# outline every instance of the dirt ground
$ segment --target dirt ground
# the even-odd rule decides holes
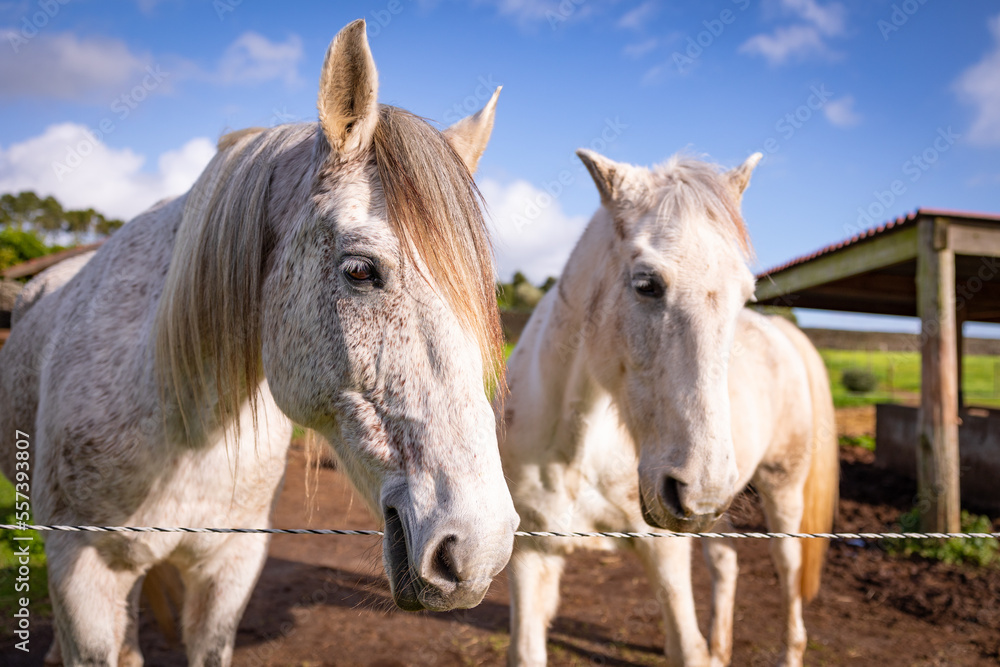
[[[502,574],[484,602],[475,609],[452,613],[405,613],[392,608],[380,562],[380,539],[371,537],[276,536],[271,544],[270,557],[241,624],[234,663],[241,666],[285,666],[366,665],[384,667],[416,665],[503,665],[509,639],[506,582]],[[805,661],[810,665],[1000,665],[1000,569],[984,570],[889,557],[875,544],[836,543],[831,547],[822,590],[804,614],[810,642]],[[627,549],[615,552],[579,552],[570,558],[562,586],[562,604],[550,635],[550,665],[663,665],[661,615],[636,557]],[[774,665],[780,651],[780,628],[777,580],[764,542],[749,540],[738,543],[741,568],[736,607],[734,665]],[[897,516],[913,504],[914,483],[874,469],[872,453],[859,449],[843,449],[839,529],[874,531],[892,528]],[[304,454],[295,448],[275,520],[277,527],[375,527],[371,519],[340,473],[322,468],[310,522],[304,497]],[[144,613],[141,637],[147,666],[185,665],[183,653],[163,640],[149,614]],[[0,664],[39,665],[52,631],[48,619],[35,619],[32,643],[37,649],[27,658],[0,644]],[[695,553],[695,583],[702,628],[706,627],[710,582],[699,551]],[[751,492],[737,502],[737,526],[744,529],[764,528]],[[851,413],[843,418],[850,433],[865,416]]]

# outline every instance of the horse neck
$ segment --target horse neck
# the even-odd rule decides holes
[[[602,207],[593,217],[574,249],[559,280],[543,336],[548,349],[540,356],[540,374],[555,386],[549,387],[562,403],[558,408],[563,420],[585,418],[597,406],[610,398],[610,392],[597,381],[592,368],[593,359],[588,343],[601,323],[599,314],[605,310],[605,305],[594,302],[600,300],[601,285],[615,279],[608,250],[614,242],[614,233],[610,216]]]

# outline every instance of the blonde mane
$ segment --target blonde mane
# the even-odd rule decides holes
[[[661,196],[659,212],[666,219],[673,219],[673,216],[684,217],[707,211],[709,218],[734,235],[734,239],[746,259],[752,258],[753,250],[749,234],[740,210],[740,200],[726,179],[726,175],[721,167],[685,155],[675,155],[664,163],[651,169],[653,180],[658,189],[655,195]]]
[[[189,439],[202,438],[205,424],[217,422],[234,434],[242,403],[249,399],[256,415],[257,388],[262,378],[261,290],[265,274],[266,251],[273,239],[268,238],[272,178],[277,157],[294,145],[311,139],[326,150],[317,151],[311,175],[320,172],[330,153],[317,124],[297,124],[265,130],[256,128],[229,133],[219,140],[219,151],[188,193],[155,323],[155,366],[165,398],[176,400]],[[381,105],[371,153],[383,190],[389,223],[407,257],[417,266],[425,266],[428,279],[438,286],[463,325],[479,342],[488,384],[499,382],[502,356],[502,340],[496,303],[492,249],[480,205],[480,195],[467,168],[439,131],[406,111]]]

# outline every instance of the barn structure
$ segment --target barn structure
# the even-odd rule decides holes
[[[960,463],[959,434],[963,416],[970,424],[977,415],[963,410],[961,388],[962,326],[964,322],[1000,322],[1000,215],[921,208],[910,214],[759,274],[756,293],[759,304],[889,315],[920,317],[921,389],[919,410],[900,406],[878,406],[878,422],[898,422],[898,428],[878,427],[878,437],[886,441],[895,432],[911,439],[901,445],[915,462],[919,505],[924,529],[936,532],[959,532],[960,523],[960,486],[983,477],[987,497],[997,499],[997,474],[989,474],[974,461]],[[976,427],[985,431],[986,463],[1000,466],[1000,418],[995,426]],[[891,443],[877,440],[876,450],[891,449]]]

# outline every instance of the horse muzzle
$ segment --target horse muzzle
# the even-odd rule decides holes
[[[693,494],[690,487],[667,474],[660,481],[653,494],[641,489],[639,494],[643,519],[647,524],[675,532],[700,532],[713,526],[729,507],[732,501],[732,496]]]
[[[482,525],[469,526],[469,530],[462,530],[462,526],[453,524],[430,528],[424,538],[418,530],[408,530],[403,517],[396,508],[384,507],[385,529],[383,541],[383,559],[394,602],[400,608],[409,611],[427,610],[440,611],[473,607],[480,603],[486,594],[493,579],[508,562],[513,549],[513,533],[516,528],[516,518],[490,534],[484,534]]]

